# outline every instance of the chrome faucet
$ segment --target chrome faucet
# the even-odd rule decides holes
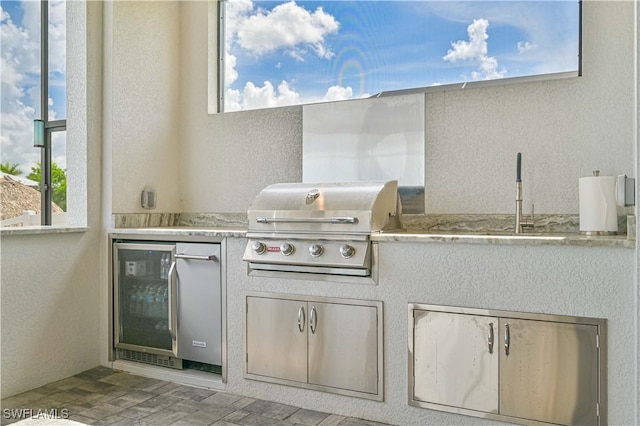
[[[515,230],[514,230],[516,234],[523,233],[525,229],[534,227],[534,219],[533,204],[532,207],[531,219],[525,222],[522,210],[522,200],[523,202],[522,193],[521,166],[521,153],[518,151],[517,156],[516,188],[516,202],[515,225]]]

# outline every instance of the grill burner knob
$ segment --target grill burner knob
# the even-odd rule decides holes
[[[264,243],[257,241],[255,241],[252,245],[252,247],[251,247],[254,252],[259,255],[264,253],[266,250],[266,246]]]
[[[295,251],[295,247],[292,244],[284,242],[280,247],[280,250],[283,255],[287,256],[291,255]]]
[[[324,249],[322,245],[318,244],[312,244],[309,248],[309,250],[310,254],[314,257],[318,257],[323,254]]]
[[[355,253],[355,248],[352,246],[347,244],[343,244],[340,248],[340,253],[343,258],[348,259],[352,257]]]

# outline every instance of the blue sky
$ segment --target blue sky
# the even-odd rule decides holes
[[[385,91],[471,81],[576,70],[578,62],[578,1],[428,1],[424,0],[350,1],[271,1],[227,0],[226,39],[227,65],[227,110],[283,105],[296,101],[309,102],[362,97]],[[328,94],[329,87],[334,87],[333,97]]]
[[[40,149],[33,148],[33,120],[41,118],[40,109],[40,2],[32,0],[26,1],[12,1],[0,0],[0,34],[2,69],[0,141],[0,162],[5,163],[18,164],[24,175],[28,174],[33,166],[40,161]],[[65,3],[61,0],[49,0],[49,50],[50,54],[49,67],[49,107],[48,116],[50,120],[66,119],[66,32]],[[61,167],[66,169],[66,134],[55,135],[52,158]]]

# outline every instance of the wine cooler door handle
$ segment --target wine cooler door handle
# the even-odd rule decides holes
[[[177,281],[175,271],[176,263],[177,262],[173,261],[170,266],[168,273],[168,284],[169,288],[168,295],[168,329],[171,336],[174,341],[176,338],[176,331],[177,305],[175,304],[176,296]]]

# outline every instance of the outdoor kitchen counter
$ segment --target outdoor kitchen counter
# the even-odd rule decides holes
[[[497,244],[502,245],[542,245],[600,247],[635,248],[635,240],[628,239],[625,235],[599,236],[587,236],[575,233],[557,234],[497,234],[475,233],[435,233],[431,231],[412,230],[390,232],[373,234],[371,238],[373,242],[408,242],[431,243]],[[171,226],[169,227],[130,228],[115,228],[110,231],[111,235],[164,236],[186,237],[184,236],[246,238],[246,230],[238,227],[207,227]]]

